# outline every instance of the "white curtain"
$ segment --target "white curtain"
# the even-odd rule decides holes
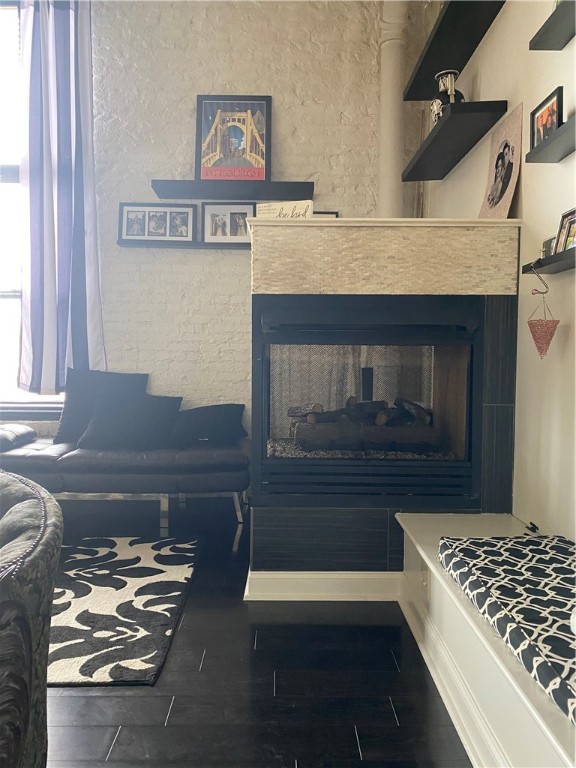
[[[18,387],[42,394],[53,394],[64,389],[66,367],[106,369],[102,322],[97,233],[93,138],[91,21],[89,0],[21,0],[22,55],[27,93],[29,136],[27,155],[22,163],[21,180],[29,192],[29,253],[23,277],[21,356]]]

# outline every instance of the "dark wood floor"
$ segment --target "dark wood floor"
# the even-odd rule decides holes
[[[227,500],[196,502],[196,511],[189,510],[173,523],[173,534],[199,536],[203,544],[186,605],[158,684],[152,687],[49,688],[49,768],[96,768],[100,766],[176,768],[463,768],[469,761],[398,606],[393,603],[305,602],[242,602],[248,563],[248,524],[244,524],[237,552],[232,552],[236,529],[234,512]],[[127,518],[128,530],[101,530],[118,522],[119,515],[92,515],[65,508],[66,540],[102,532],[111,535],[148,534],[156,515]]]

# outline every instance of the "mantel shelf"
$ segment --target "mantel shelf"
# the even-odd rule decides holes
[[[460,161],[470,150],[495,124],[507,111],[507,101],[489,101],[487,102],[464,102],[451,104],[446,107],[443,115],[428,135],[415,155],[402,174],[402,181],[438,180],[443,179]]]
[[[556,130],[533,149],[526,154],[525,161],[528,163],[558,163],[576,150],[576,116],[573,115],[570,119]]]
[[[435,80],[435,75],[442,70],[451,69],[462,71],[504,4],[504,0],[469,0],[465,2],[458,0],[448,0],[443,6],[418,62],[404,91],[404,101],[434,99],[438,92],[438,86]]]
[[[567,44],[576,34],[576,2],[573,0],[563,0],[557,6],[550,16],[530,41],[529,46],[529,50],[537,50],[558,51],[563,49]]]
[[[575,268],[575,258],[576,248],[574,247],[568,249],[544,258],[538,259],[534,264],[524,264],[522,267],[522,274],[528,274],[532,272],[532,267],[540,273],[553,274],[573,269]]]
[[[313,198],[314,190],[314,182],[271,182],[247,180],[243,181],[170,180],[152,179],[151,185],[155,193],[160,199],[183,200],[223,200],[240,201],[309,200]]]

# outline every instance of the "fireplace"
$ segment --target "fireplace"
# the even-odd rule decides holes
[[[341,506],[398,506],[413,508],[479,508],[481,467],[484,337],[484,297],[259,295],[253,297],[253,442],[252,491],[254,503],[325,504]]]
[[[252,435],[251,496],[253,510],[251,571],[393,571],[402,569],[402,538],[393,514],[398,511],[461,512],[511,512],[516,345],[518,222],[432,222],[425,220],[336,220],[329,223],[251,220],[252,236]]]

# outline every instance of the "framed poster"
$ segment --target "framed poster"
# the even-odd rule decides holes
[[[163,247],[189,247],[195,240],[197,205],[152,203],[119,203],[119,219],[118,244],[124,246]]]
[[[196,178],[201,180],[226,181],[271,181],[271,96],[214,96],[200,95],[197,99],[196,156]]]
[[[247,217],[253,217],[255,213],[255,203],[225,202],[220,203],[202,203],[202,242],[206,244],[220,244],[224,247],[235,245],[249,247],[251,242],[247,221]]]

